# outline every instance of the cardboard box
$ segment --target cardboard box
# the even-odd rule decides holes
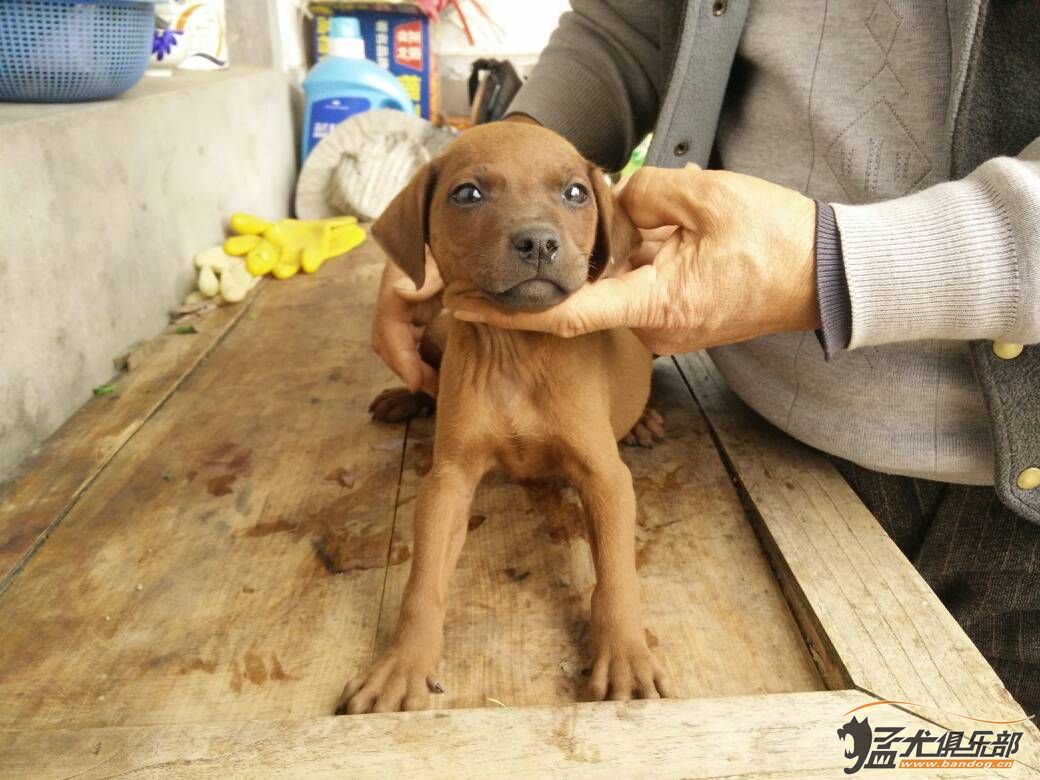
[[[312,28],[312,63],[327,52],[327,40],[332,16],[352,16],[359,20],[368,59],[376,62],[397,77],[415,104],[419,115],[429,120],[440,111],[439,73],[433,50],[431,22],[417,5],[405,3],[319,2],[308,5],[314,17]]]

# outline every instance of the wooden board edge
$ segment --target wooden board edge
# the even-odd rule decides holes
[[[389,773],[428,777],[547,775],[570,771],[586,776],[627,776],[640,775],[701,777],[828,778],[839,776],[849,763],[837,731],[848,719],[848,710],[877,701],[861,691],[847,690],[716,699],[589,703],[556,707],[492,708],[188,726],[122,727],[76,731],[0,732],[0,770],[31,773],[35,777],[75,777],[146,776],[178,777],[357,776],[385,776]],[[924,722],[910,713],[888,708],[874,720],[915,732]],[[977,770],[943,776],[981,776]],[[1011,775],[1025,775],[1021,766]]]
[[[775,575],[790,609],[794,616],[813,660],[824,682],[830,690],[854,689],[865,690],[858,686],[828,636],[822,621],[816,612],[810,599],[796,578],[774,537],[770,534],[767,522],[759,510],[740,477],[732,458],[719,437],[715,425],[704,409],[687,375],[678,359],[673,357],[672,361],[706,422],[712,438],[757,538],[765,551],[768,562]]]
[[[1040,745],[1040,736],[1034,720],[1028,720],[1018,723],[1003,725],[980,723],[969,718],[958,717],[958,713],[938,712],[907,702],[899,702],[858,687],[854,688],[882,704],[886,704],[937,728],[945,730],[963,729],[966,733],[976,729],[998,729],[1006,728],[1022,731],[1026,742],[1022,757],[1016,758],[1016,762],[1040,776],[1040,763],[1038,749]]]
[[[705,396],[706,388],[700,387],[692,369],[697,365],[718,394],[716,402],[740,404],[705,352],[699,352],[674,358],[695,402],[706,419],[720,453],[748,510],[749,517],[780,579],[782,588],[813,652],[813,659],[821,662],[820,671],[827,683],[836,687],[850,687],[883,701],[901,701],[901,692],[888,690],[876,680],[854,674],[827,636],[835,627],[829,624],[832,611],[805,592],[795,577],[780,545],[771,531],[769,520],[754,502],[745,483],[741,467],[720,435],[718,419]],[[899,708],[924,720],[944,728],[954,728],[970,722],[959,713],[902,702]],[[995,672],[965,634],[959,658],[968,660],[975,668],[967,674],[996,678]],[[1029,743],[1025,760],[1019,762],[1032,769],[1040,770],[1040,732],[1033,721],[1025,721],[1019,725],[1026,734]],[[902,577],[918,582],[920,576],[910,561],[899,555],[892,558]],[[1006,711],[1026,715],[1007,693]],[[821,462],[821,468],[835,470],[831,463]],[[800,446],[792,440],[792,448]],[[863,512],[870,513],[860,503]],[[885,534],[879,525],[878,533]]]

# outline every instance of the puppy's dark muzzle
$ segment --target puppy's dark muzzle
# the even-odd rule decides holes
[[[522,262],[538,266],[554,262],[559,252],[560,246],[560,239],[558,234],[553,228],[542,226],[533,226],[514,233],[509,239],[514,253]]]
[[[516,310],[545,308],[559,303],[584,284],[588,277],[588,260],[586,255],[576,253],[561,236],[557,228],[545,223],[536,222],[527,224],[503,236],[502,253],[496,261],[483,265],[481,276],[475,280],[492,301],[505,308]]]
[[[522,282],[503,292],[491,294],[490,298],[502,307],[518,310],[543,308],[554,305],[566,299],[571,292],[552,280],[537,277]]]

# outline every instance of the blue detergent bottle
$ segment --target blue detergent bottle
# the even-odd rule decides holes
[[[365,43],[362,37],[359,20],[353,17],[337,16],[332,18],[328,40],[328,53],[310,70],[303,83],[307,101],[301,147],[301,160],[305,160],[313,148],[341,122],[350,116],[375,108],[388,108],[414,113],[414,106],[404,88],[393,74],[366,58]]]

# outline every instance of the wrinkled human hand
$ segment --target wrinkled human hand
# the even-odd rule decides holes
[[[437,393],[437,371],[420,358],[418,347],[427,326],[442,310],[440,294],[444,286],[437,267],[427,251],[425,283],[419,291],[397,265],[390,261],[386,263],[380,285],[371,336],[373,349],[388,367],[414,392],[423,391],[434,397]]]
[[[630,178],[618,197],[637,227],[643,230],[675,229],[660,246],[640,250],[621,265],[620,272],[583,287],[560,304],[537,312],[504,312],[485,300],[461,300],[454,315],[462,320],[485,322],[496,327],[542,331],[570,337],[597,330],[618,327],[631,327],[649,349],[658,354],[676,354],[784,331],[812,330],[819,325],[815,278],[815,202],[795,191],[754,177],[723,171],[704,171],[692,165],[682,169],[643,168]]]

